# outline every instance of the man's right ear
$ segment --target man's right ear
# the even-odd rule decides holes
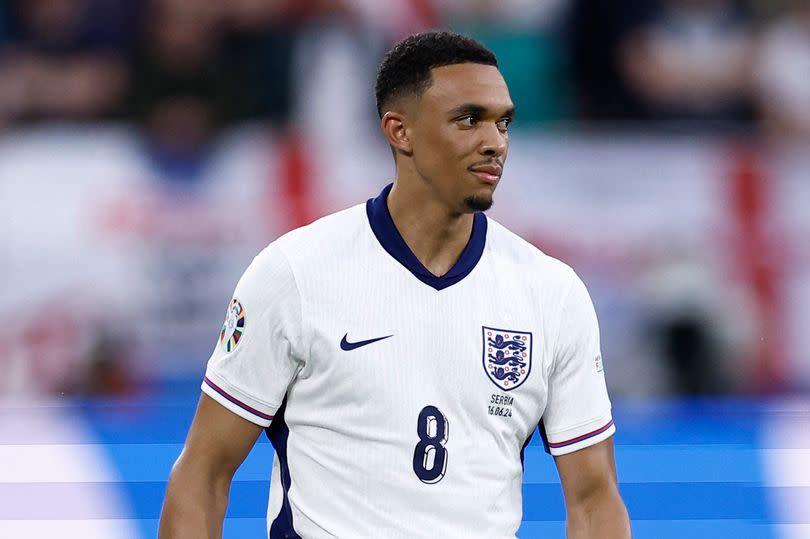
[[[401,152],[407,155],[411,155],[412,148],[409,131],[406,125],[406,119],[404,115],[400,113],[392,111],[388,111],[381,117],[381,127],[389,143],[397,152]]]

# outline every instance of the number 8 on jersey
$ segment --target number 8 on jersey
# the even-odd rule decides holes
[[[449,432],[449,423],[440,410],[434,406],[430,405],[423,408],[418,416],[417,433],[420,440],[415,447],[413,459],[413,471],[421,481],[428,484],[436,483],[443,478],[446,470],[448,457],[445,445],[447,441]]]

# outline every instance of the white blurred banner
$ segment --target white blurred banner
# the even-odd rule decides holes
[[[197,179],[167,179],[153,163],[140,140],[128,131],[111,128],[79,130],[73,127],[19,133],[0,139],[0,278],[0,335],[2,339],[0,391],[6,395],[72,390],[85,384],[89,364],[106,354],[126,363],[137,376],[201,374],[237,278],[256,252],[284,231],[320,215],[374,197],[393,175],[390,153],[379,139],[369,136],[342,143],[276,136],[257,129],[243,129],[224,138]],[[810,385],[810,298],[810,158],[800,153],[764,154],[715,140],[546,135],[515,131],[509,158],[491,215],[547,252],[573,265],[589,285],[600,317],[608,377],[614,392],[624,394],[658,394],[679,390],[661,338],[676,320],[692,319],[710,344],[701,347],[723,388],[735,390],[799,389]]]

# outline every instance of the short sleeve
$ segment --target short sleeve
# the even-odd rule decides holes
[[[583,282],[574,274],[574,280],[561,308],[561,318],[548,385],[548,398],[540,428],[547,451],[556,457],[593,445],[610,437],[615,431],[611,414],[611,404],[607,392],[601,355],[598,323],[592,302]]]
[[[229,304],[216,347],[208,362],[205,377],[201,386],[203,392],[236,414],[263,427],[269,426],[276,411],[280,406],[289,385],[300,368],[296,353],[301,329],[301,310],[299,293],[292,270],[285,256],[277,246],[271,244],[254,259],[237,284],[233,297]]]

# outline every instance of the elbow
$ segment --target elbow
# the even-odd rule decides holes
[[[631,531],[629,515],[625,505],[619,493],[617,486],[613,483],[602,486],[572,500],[568,507],[567,524],[569,539],[592,539],[597,537],[608,539],[630,539]]]
[[[211,494],[219,498],[224,497],[226,503],[233,475],[233,472],[222,466],[204,459],[194,458],[184,449],[174,464],[170,473],[167,489],[167,498],[173,490],[195,493],[200,496]]]
[[[215,537],[227,508],[232,476],[225,471],[202,465],[182,453],[175,463],[170,473],[160,520],[160,537],[191,537],[196,535],[184,533],[186,529],[202,526],[207,532],[196,537]]]

